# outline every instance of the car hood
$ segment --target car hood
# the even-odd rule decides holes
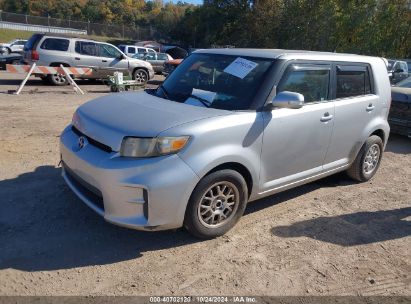
[[[121,146],[122,141],[125,136],[148,137],[155,137],[161,132],[176,126],[197,120],[224,115],[228,115],[233,112],[228,111],[188,105],[160,98],[144,92],[122,93],[111,94],[88,102],[78,108],[73,118],[73,125],[84,134],[97,141],[110,147],[114,151],[119,151]]]
[[[395,87],[396,86],[392,87],[391,86],[391,91],[392,99],[393,101],[410,102],[411,102],[411,88]]]

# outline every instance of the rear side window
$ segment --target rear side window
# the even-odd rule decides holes
[[[136,48],[134,47],[128,47],[128,53],[135,54],[136,52]]]
[[[328,100],[329,85],[330,79],[330,70],[322,68],[317,69],[314,67],[306,68],[299,70],[298,67],[292,67],[281,81],[278,87],[277,92],[285,91],[289,91],[299,93],[303,95],[305,103],[315,102]]]
[[[371,85],[369,71],[366,66],[337,66],[337,77],[336,98],[345,98],[366,95],[371,93]]]
[[[147,53],[146,49],[140,48],[138,48],[138,52],[139,54],[143,54]]]
[[[94,56],[98,56],[98,51],[96,43],[92,42],[82,41],[77,41],[75,45],[75,52],[83,55]]]
[[[46,38],[43,42],[40,47],[41,49],[59,51],[67,51],[69,46],[69,40],[65,39],[53,38]]]

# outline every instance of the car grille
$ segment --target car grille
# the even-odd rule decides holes
[[[85,181],[75,173],[63,162],[62,163],[64,170],[67,177],[77,190],[81,192],[91,203],[104,212],[104,207],[103,196],[100,190],[99,190]]]
[[[72,131],[79,136],[81,136],[86,137],[89,143],[94,146],[106,152],[111,153],[112,151],[111,147],[108,146],[95,140],[92,138],[86,135],[76,128],[77,127],[72,126]]]

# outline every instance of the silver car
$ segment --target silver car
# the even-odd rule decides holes
[[[169,54],[165,53],[158,53],[154,54],[150,53],[146,53],[144,54],[138,54],[132,57],[139,59],[144,60],[148,62],[152,65],[155,72],[156,73],[162,74],[162,73],[164,69],[164,63],[174,59]]]
[[[372,178],[377,171],[390,131],[387,119],[390,102],[390,85],[385,63],[381,58],[329,53],[277,50],[235,49],[198,50],[185,59],[160,87],[142,92],[107,95],[80,106],[73,116],[72,122],[61,134],[61,155],[64,179],[81,200],[110,223],[136,229],[157,230],[185,227],[195,236],[209,238],[222,235],[235,225],[244,212],[247,203],[345,170],[355,180],[364,182]]]
[[[49,34],[34,34],[28,41],[24,47],[24,63],[31,64],[35,62],[38,66],[60,66],[60,65],[72,67],[88,67],[93,68],[93,75],[80,75],[79,78],[100,78],[105,78],[117,71],[132,76],[137,82],[141,84],[145,83],[154,76],[154,71],[150,63],[136,59],[127,56],[116,47],[110,44],[101,42],[74,37]],[[53,75],[38,75],[55,85],[64,85],[68,82],[63,75]]]

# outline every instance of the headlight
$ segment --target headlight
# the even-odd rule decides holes
[[[152,157],[176,153],[185,147],[190,137],[188,136],[181,136],[179,137],[167,137],[147,138],[125,137],[122,143],[120,153],[121,156],[130,157]]]

